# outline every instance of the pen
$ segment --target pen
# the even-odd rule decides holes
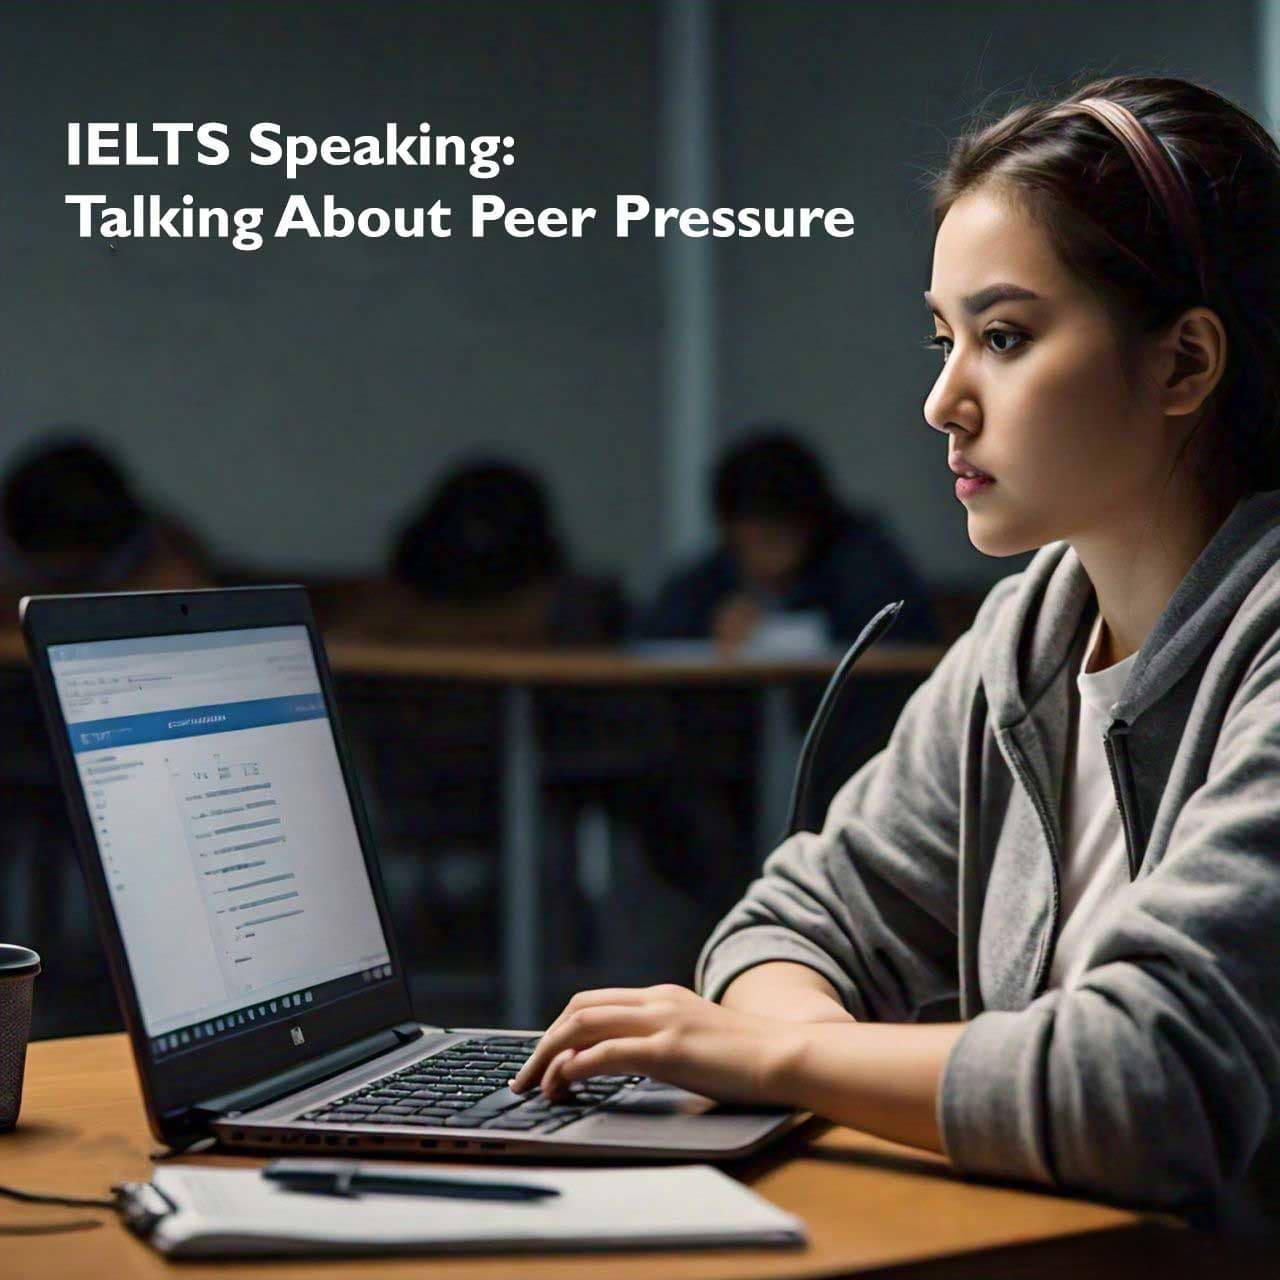
[[[388,1173],[353,1162],[296,1160],[275,1160],[263,1167],[262,1176],[292,1191],[353,1197],[365,1192],[376,1192],[488,1201],[529,1201],[559,1196],[559,1189],[532,1184],[480,1181],[404,1172]]]

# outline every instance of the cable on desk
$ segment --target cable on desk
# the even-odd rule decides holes
[[[98,1197],[82,1197],[54,1195],[31,1192],[0,1184],[0,1197],[11,1199],[22,1203],[52,1205],[67,1207],[117,1208],[117,1200]],[[79,1219],[66,1222],[54,1223],[0,1225],[0,1235],[29,1235],[62,1233],[97,1228],[102,1224],[99,1220]]]
[[[0,1236],[26,1236],[67,1233],[82,1230],[94,1229],[102,1225],[99,1220],[81,1219],[61,1223],[0,1225]]]

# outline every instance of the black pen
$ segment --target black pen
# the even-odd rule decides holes
[[[559,1189],[534,1184],[479,1181],[408,1172],[389,1173],[357,1162],[283,1159],[270,1162],[263,1169],[262,1176],[292,1191],[348,1197],[354,1197],[366,1192],[375,1192],[487,1201],[522,1201],[539,1200],[560,1195]]]

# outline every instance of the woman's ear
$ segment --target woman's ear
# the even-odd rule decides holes
[[[1221,379],[1225,371],[1228,347],[1225,329],[1218,315],[1208,307],[1196,307],[1184,312],[1165,332],[1156,347],[1157,392],[1161,407],[1166,415],[1183,416],[1194,413],[1201,408]]]

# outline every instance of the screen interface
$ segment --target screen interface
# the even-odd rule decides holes
[[[163,1058],[324,1004],[391,976],[391,967],[307,632],[302,625],[50,646],[49,661],[152,1053]]]

